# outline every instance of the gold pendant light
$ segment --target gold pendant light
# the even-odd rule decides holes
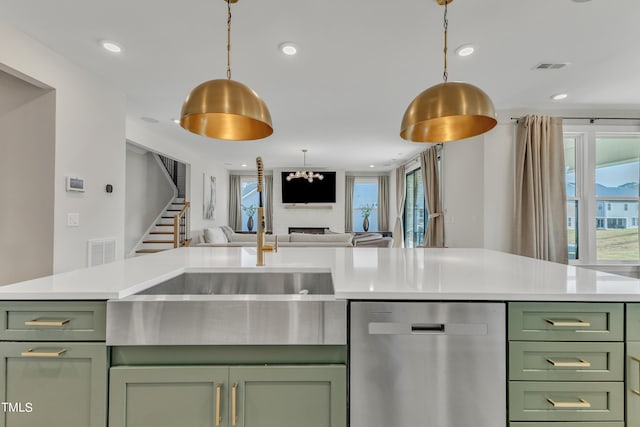
[[[270,113],[265,103],[252,89],[241,83],[231,79],[230,55],[231,47],[230,39],[231,29],[231,3],[235,3],[239,0],[224,0],[227,5],[228,16],[227,23],[227,79],[218,79],[205,82],[193,89],[187,97],[182,108],[180,124],[184,129],[199,135],[225,140],[255,140],[270,136],[273,132]]]
[[[444,17],[444,64],[443,83],[433,86],[419,94],[411,103],[405,112],[402,122],[400,136],[404,139],[415,142],[448,142],[468,138],[482,134],[492,129],[497,123],[495,110],[492,102],[488,95],[480,89],[470,84],[461,82],[448,82],[447,61],[447,39],[448,21],[447,16],[448,4],[454,0],[437,0],[438,4],[445,6]]]

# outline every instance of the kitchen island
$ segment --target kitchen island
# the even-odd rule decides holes
[[[133,258],[87,269],[83,269],[0,287],[0,300],[113,300],[127,297],[185,272],[212,271],[315,271],[332,273],[336,299],[393,300],[535,301],[640,301],[640,280],[483,249],[423,249],[419,250],[360,248],[280,248],[279,252],[266,255],[266,267],[256,267],[256,248],[231,247],[227,248],[183,248],[147,256]]]
[[[640,415],[636,399],[640,333],[640,280],[481,249],[465,249],[283,248],[266,256],[266,267],[256,267],[255,248],[185,248],[0,287],[0,352],[2,356],[2,399],[15,405],[30,403],[31,412],[5,411],[0,426],[39,426],[54,418],[71,427],[171,426],[178,425],[252,426],[259,420],[272,420],[276,425],[339,427],[347,425],[347,365],[351,364],[351,426],[402,425],[415,423],[408,412],[415,410],[418,419],[434,415],[442,427],[473,421],[475,426],[547,427],[616,427],[640,425]],[[273,342],[260,333],[265,342],[245,342],[245,335],[237,335],[238,341],[200,342],[189,332],[173,326],[183,318],[162,307],[132,321],[105,307],[127,302],[137,304],[146,301],[203,304],[191,310],[207,320],[189,327],[203,331],[238,327],[205,308],[210,303],[231,302],[231,311],[242,311],[249,300],[267,305],[291,301],[316,305],[332,301],[344,304],[344,315],[321,307],[306,317],[344,322],[342,334],[326,334],[326,322],[305,331],[288,312],[278,309],[284,322],[276,326],[251,314],[248,326],[280,330]],[[335,295],[135,295],[186,273],[330,273]],[[425,374],[425,353],[445,340],[452,343],[446,356],[435,351],[433,361],[446,364],[447,370],[432,369],[425,384],[438,388],[420,404],[424,389],[416,385]],[[416,370],[400,368],[404,381],[398,381],[389,361],[417,360]],[[466,316],[467,308],[476,306],[491,315],[491,322]],[[118,317],[120,334],[110,342],[107,323]],[[176,342],[155,342],[163,331]],[[347,303],[360,318],[347,318]],[[463,383],[452,381],[455,373],[463,375]],[[418,340],[418,345],[404,346],[406,340]],[[143,306],[134,306],[131,313],[140,314]],[[489,378],[492,382],[491,393],[485,393]],[[401,399],[402,393],[413,393],[410,399]],[[141,336],[146,342],[126,341]],[[474,334],[476,341],[461,341]],[[495,352],[486,358],[488,346]],[[302,304],[289,313],[301,312]],[[436,405],[433,395],[444,403]]]

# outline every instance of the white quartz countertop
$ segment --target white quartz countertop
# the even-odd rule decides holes
[[[256,255],[255,248],[196,247],[178,249],[151,255],[141,256],[96,267],[78,270],[0,287],[0,300],[106,300],[123,298],[185,272],[216,271],[331,271],[337,299],[420,300],[502,300],[507,301],[528,300],[551,301],[640,301],[640,280],[577,267],[567,266],[484,249],[388,249],[366,248],[280,248],[278,253],[267,253],[265,267],[255,267]]]

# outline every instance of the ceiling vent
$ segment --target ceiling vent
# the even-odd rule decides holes
[[[541,70],[554,70],[561,69],[570,64],[568,63],[538,63],[534,68],[534,69]]]

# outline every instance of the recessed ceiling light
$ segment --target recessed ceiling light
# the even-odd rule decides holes
[[[472,45],[460,45],[456,50],[456,54],[459,56],[464,57],[472,55],[474,53],[475,49]]]
[[[375,168],[375,165],[371,164],[373,165],[369,165],[370,168]]]
[[[247,164],[241,164],[241,167],[247,167]]]
[[[568,94],[566,93],[559,93],[552,96],[551,99],[558,101],[559,100],[563,100],[567,98],[568,96]]]
[[[180,120],[178,119],[172,119],[172,121],[176,124],[180,124]]]
[[[155,124],[160,122],[156,119],[151,117],[141,117],[141,121],[142,120],[148,123],[152,123]]]
[[[122,51],[122,46],[115,42],[107,40],[104,40],[100,41],[101,46],[108,51],[114,53],[121,53]]]
[[[298,49],[297,45],[292,42],[284,42],[279,45],[279,47],[280,51],[286,55],[291,56],[296,55],[298,50]]]

